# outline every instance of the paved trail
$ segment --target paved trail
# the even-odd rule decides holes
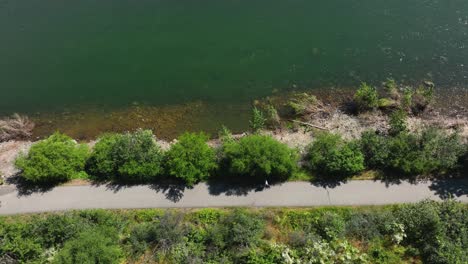
[[[345,205],[374,205],[415,202],[425,199],[439,200],[443,197],[452,196],[458,200],[468,203],[468,181],[433,182],[429,181],[415,184],[404,182],[387,186],[384,182],[366,181],[353,181],[331,188],[315,186],[307,182],[291,182],[273,186],[264,190],[240,189],[227,189],[222,186],[210,186],[204,183],[196,185],[193,189],[181,190],[150,186],[137,186],[117,188],[106,186],[69,186],[57,187],[45,192],[38,192],[30,194],[23,194],[13,187],[0,187],[0,214],[9,214],[93,208],[161,208],[176,207],[180,208],[205,207],[255,206],[253,207],[300,206]]]

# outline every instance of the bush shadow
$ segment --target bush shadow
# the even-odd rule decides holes
[[[15,186],[18,192],[18,196],[28,196],[34,193],[45,193],[50,191],[55,187],[61,184],[63,182],[59,182],[43,183],[41,184],[28,181],[23,177],[22,178],[21,174],[17,174],[15,175],[7,178],[6,181],[7,184],[10,184]]]
[[[208,190],[211,195],[219,195],[223,194],[229,196],[245,196],[252,192],[259,192],[269,188],[272,184],[273,185],[277,184],[282,182],[271,178],[270,179],[264,178],[266,179],[260,181],[259,179],[254,177],[250,177],[246,175],[235,175],[229,171],[224,164],[207,180]]]
[[[468,178],[454,178],[448,177],[446,178],[441,178],[433,179],[429,188],[433,191],[442,199],[458,198],[459,197],[468,195]]]
[[[162,192],[165,196],[165,198],[175,203],[179,201],[183,196],[185,189],[190,188],[184,182],[180,180],[167,177],[158,177],[157,182],[154,180],[148,180],[136,182],[128,181],[121,181],[113,179],[109,179],[101,180],[97,178],[93,177],[92,180],[92,186],[105,186],[108,190],[112,190],[115,194],[116,193],[124,189],[133,187],[138,186],[149,186],[149,188],[157,192]]]

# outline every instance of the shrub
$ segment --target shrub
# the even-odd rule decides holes
[[[445,131],[438,129],[430,128],[422,132],[421,144],[423,149],[421,155],[426,164],[425,168],[426,172],[442,172],[453,169],[459,166],[461,159],[465,152],[466,147],[457,133],[449,134]]]
[[[108,232],[105,232],[99,229],[92,229],[80,233],[76,239],[69,240],[65,243],[63,248],[54,259],[52,263],[69,264],[79,263],[88,264],[100,263],[104,264],[121,263],[121,258],[123,257],[123,253],[117,243],[118,239],[116,235]]]
[[[273,129],[279,126],[280,124],[281,119],[277,110],[272,104],[268,104],[265,108],[266,117],[265,118],[265,123],[269,128]]]
[[[378,94],[376,88],[365,83],[362,83],[361,85],[355,94],[354,97],[355,102],[357,107],[359,111],[366,111],[375,109],[378,105]]]
[[[389,141],[388,137],[376,134],[376,132],[372,131],[367,131],[362,134],[360,141],[359,141],[362,152],[365,158],[366,167],[377,169],[378,168],[382,169],[386,167],[387,165],[390,153],[389,146]]]
[[[86,145],[82,144],[78,144],[68,136],[59,133],[55,133],[48,138],[33,145],[27,155],[22,155],[16,160],[15,165],[22,171],[21,175],[27,180],[34,183],[52,183],[66,181],[83,175],[84,168],[86,159],[88,155],[88,149]]]
[[[156,176],[160,174],[162,170],[162,161],[163,155],[161,149],[156,143],[150,130],[139,130],[133,133],[119,134],[108,134],[100,138],[95,147],[87,164],[87,167],[90,173],[103,179],[112,179],[117,181],[132,182],[143,182],[151,180]]]
[[[253,108],[252,117],[250,123],[250,127],[252,131],[252,132],[256,133],[265,128],[266,119],[261,111],[255,107]]]
[[[277,141],[269,136],[255,135],[252,135],[241,138],[238,142],[228,142],[224,144],[223,149],[224,160],[227,165],[229,170],[232,174],[244,177],[253,181],[264,181],[265,179],[274,180],[285,180],[289,178],[297,168],[297,155],[295,151],[288,148],[288,146]]]
[[[165,213],[165,214],[155,219],[156,222],[137,225],[132,229],[128,238],[127,242],[132,250],[132,255],[137,256],[144,252],[149,247],[156,247],[157,249],[165,252],[171,249],[175,245],[182,242],[187,233],[186,229],[182,222],[183,218],[183,215],[174,213]]]
[[[218,137],[221,142],[231,141],[233,140],[233,136],[231,131],[225,126],[223,125],[219,131],[218,132]]]
[[[0,262],[3,256],[7,256],[13,260],[9,263],[30,263],[36,260],[40,259],[43,251],[42,247],[38,239],[31,235],[31,230],[29,225],[22,223],[11,223],[7,224],[0,221]]]
[[[407,245],[414,245],[420,252],[425,263],[466,263],[466,249],[468,238],[466,230],[468,226],[467,219],[468,219],[466,207],[462,204],[450,200],[442,203],[438,203],[431,201],[426,201],[414,204],[400,206],[395,213],[405,228],[407,237],[402,241]]]
[[[296,116],[301,116],[309,114],[315,111],[320,103],[314,95],[311,95],[307,93],[293,93],[290,97],[288,101],[286,103],[286,108],[291,115]]]
[[[364,157],[356,142],[347,142],[342,139],[341,136],[329,133],[323,133],[318,135],[315,141],[311,145],[308,152],[311,168],[321,173],[333,176],[346,177],[361,172],[364,168]]]
[[[318,220],[317,225],[318,223],[318,234],[320,234],[324,239],[329,240],[340,238],[344,235],[345,229],[345,223],[342,217],[339,215],[333,212],[325,212]]]
[[[52,215],[35,223],[34,222],[31,232],[35,236],[40,240],[42,245],[46,248],[59,247],[65,242],[70,239],[76,236],[82,229],[87,227],[84,222],[77,218],[72,217],[68,215]]]
[[[261,219],[254,215],[245,212],[241,210],[235,210],[230,214],[225,217],[222,222],[223,234],[225,235],[224,240],[228,246],[233,247],[241,247],[246,248],[254,246],[259,242],[263,234],[264,230],[264,223]]]
[[[433,102],[435,93],[435,87],[433,83],[431,82],[425,82],[424,85],[418,86],[413,92],[413,94],[411,100],[411,109],[413,114],[418,114],[424,112],[431,103]]]
[[[390,127],[389,134],[394,135],[407,131],[407,124],[406,122],[407,116],[406,112],[400,109],[399,109],[395,111],[390,115],[390,118],[389,123]]]
[[[453,169],[457,167],[462,156],[465,148],[457,134],[450,135],[440,130],[434,129],[429,129],[424,131],[421,135],[415,135],[407,133],[401,133],[389,140],[389,154],[388,167],[397,171],[412,175],[427,174],[437,172],[444,172]]]
[[[192,133],[185,133],[179,137],[178,142],[170,147],[172,148],[166,153],[165,165],[170,176],[180,178],[186,182],[190,186],[191,186],[200,181],[205,180],[209,177],[211,171],[217,167],[216,158],[214,150],[209,146],[207,144],[208,137],[202,133],[198,134]]]

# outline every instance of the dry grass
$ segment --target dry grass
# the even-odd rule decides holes
[[[35,125],[27,116],[22,116],[18,114],[13,114],[11,117],[0,120],[0,142],[18,139],[25,139],[31,137],[33,129]]]

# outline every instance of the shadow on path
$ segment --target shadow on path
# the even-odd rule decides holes
[[[124,189],[133,187],[138,186],[148,186],[157,193],[161,192],[165,195],[166,199],[167,199],[175,203],[179,201],[183,196],[185,189],[190,188],[184,184],[180,182],[168,181],[164,181],[160,183],[155,183],[151,182],[145,183],[134,183],[105,181],[101,182],[95,182],[91,185],[96,186],[105,186],[108,190],[112,190],[115,194],[116,193]]]
[[[9,184],[14,185],[18,191],[18,196],[28,196],[34,193],[45,193],[50,191],[55,187],[58,185],[56,183],[42,184],[32,183],[27,181],[22,177],[18,174],[17,175],[7,178],[6,183]]]
[[[468,178],[461,179],[434,179],[429,187],[432,190],[442,199],[454,198],[468,195]]]

